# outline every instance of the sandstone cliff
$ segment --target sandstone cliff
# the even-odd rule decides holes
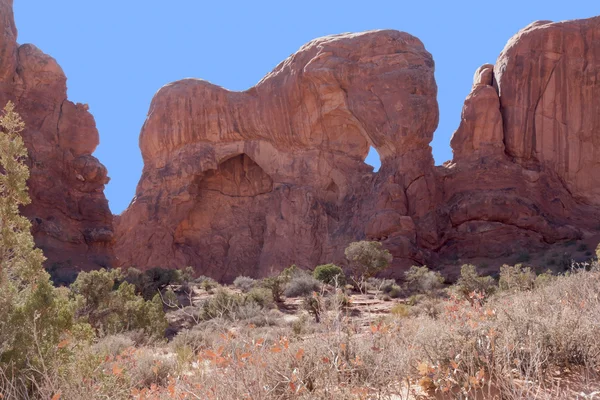
[[[395,254],[392,274],[413,263],[442,264],[448,260],[506,256],[523,249],[534,249],[593,233],[600,223],[600,111],[600,44],[600,17],[561,23],[535,22],[511,38],[495,65],[485,65],[476,71],[472,92],[465,101],[461,124],[452,139],[454,160],[435,168],[429,144],[438,121],[433,59],[419,40],[403,32],[383,31],[338,35],[314,40],[301,48],[254,87],[244,92],[231,92],[201,80],[184,80],[165,86],[156,94],[139,140],[146,165],[133,202],[118,220],[116,251],[123,265],[179,267],[192,264],[199,272],[228,280],[242,273],[260,276],[294,263],[306,268],[328,261],[343,262],[342,250],[348,242],[359,239],[380,240]],[[382,167],[376,175],[363,161],[371,144],[381,155]]]
[[[23,137],[29,152],[29,161],[31,176],[28,182],[32,203],[24,209],[24,214],[33,222],[33,233],[37,245],[45,251],[48,267],[57,266],[63,269],[97,268],[112,263],[113,224],[107,201],[103,193],[104,186],[108,181],[106,168],[92,154],[100,141],[92,115],[87,110],[87,106],[67,101],[66,77],[57,62],[32,45],[18,45],[11,0],[0,0],[0,100],[2,107],[11,99],[16,105],[16,110],[27,124]]]
[[[422,169],[432,171],[433,162],[429,145],[438,120],[433,60],[420,41],[409,34],[393,31],[382,31],[332,36],[314,40],[283,62],[254,87],[244,92],[231,92],[201,80],[184,80],[163,87],[156,95],[139,139],[145,166],[134,201],[118,220],[117,250],[122,264],[144,267],[154,265],[173,267],[192,265],[199,271],[223,279],[231,279],[240,274],[264,275],[293,263],[305,267],[340,258],[347,243],[365,236],[365,224],[371,236],[395,236],[388,244],[401,247],[410,256],[417,253],[415,227],[409,214],[426,205],[416,205],[420,197],[430,198]],[[364,162],[370,145],[376,147],[381,156],[385,173],[375,174]]]

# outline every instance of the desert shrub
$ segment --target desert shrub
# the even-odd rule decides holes
[[[345,250],[345,255],[350,263],[353,279],[361,286],[365,279],[372,276],[385,269],[392,260],[392,256],[390,252],[384,248],[380,242],[366,241],[352,242]]]
[[[263,308],[255,302],[242,302],[233,310],[232,315],[232,320],[249,320],[259,316],[259,315],[263,313]]]
[[[206,334],[202,329],[184,329],[177,333],[170,343],[170,347],[174,354],[175,354],[180,365],[184,365],[189,362],[195,359],[198,352],[202,349],[210,345],[210,341],[206,341]]]
[[[269,310],[267,311],[262,309],[253,316],[246,318],[245,321],[248,325],[255,327],[268,327],[279,326],[282,321],[282,314],[276,309]]]
[[[326,264],[317,266],[313,272],[314,278],[326,284],[343,286],[346,280],[345,275],[341,267],[334,264]]]
[[[252,278],[244,276],[238,276],[233,282],[234,286],[242,290],[242,292],[246,293],[253,289],[257,284],[256,280]]]
[[[557,277],[558,276],[553,275],[553,274],[551,270],[547,270],[547,271],[536,276],[535,282],[534,283],[534,287],[536,288],[540,288],[545,286],[549,284],[554,281]]]
[[[479,275],[475,266],[471,264],[466,264],[461,267],[461,274],[455,286],[456,291],[464,298],[470,298],[471,294],[475,292],[487,297],[494,293],[496,289],[495,280],[489,276],[481,276]]]
[[[208,292],[219,287],[219,285],[217,281],[212,278],[203,275],[198,277],[193,281],[196,283],[204,290]]]
[[[201,318],[205,320],[220,318],[230,319],[234,316],[234,312],[242,305],[244,299],[241,295],[233,293],[223,288],[219,288],[211,298],[205,301],[202,305]]]
[[[325,304],[328,310],[338,310],[346,308],[351,306],[351,300],[349,296],[342,290],[339,289],[329,296],[327,296],[325,300]]]
[[[93,353],[103,356],[111,356],[115,357],[121,354],[126,350],[134,347],[135,343],[132,339],[127,336],[123,334],[119,334],[115,335],[110,335],[100,339],[97,343],[92,346]]]
[[[287,297],[299,297],[303,296],[310,295],[314,292],[319,292],[321,289],[321,282],[317,280],[311,275],[304,273],[296,273],[290,280],[287,284],[283,294]]]
[[[433,319],[437,319],[439,315],[443,313],[444,309],[444,303],[438,298],[434,298],[428,297],[423,299],[412,307],[411,308],[411,315],[424,315],[428,317]]]
[[[445,279],[439,272],[430,270],[425,266],[412,266],[409,270],[405,272],[405,278],[408,288],[413,292],[420,293],[433,294],[442,289]]]
[[[76,316],[79,321],[86,322],[93,326],[100,335],[114,334],[126,331],[141,329],[151,336],[163,336],[167,325],[160,296],[156,295],[151,301],[147,301],[136,293],[135,287],[127,282],[118,283],[122,275],[120,270],[108,270],[102,269],[97,271],[81,272],[71,288],[76,304]]]
[[[180,271],[173,269],[167,269],[159,267],[155,267],[145,271],[141,271],[135,268],[130,268],[125,271],[123,279],[129,283],[135,286],[136,292],[138,293],[147,300],[151,300],[155,295],[162,291],[170,285],[179,284],[183,283],[182,274]]]
[[[273,298],[272,293],[269,289],[261,287],[255,287],[249,291],[246,295],[246,301],[253,302],[257,304],[263,308],[274,308],[274,302]]]
[[[315,318],[315,322],[319,323],[321,319],[321,314],[324,309],[323,300],[321,295],[315,292],[311,293],[313,294],[303,297],[302,304],[303,308],[309,312]]]
[[[397,303],[391,307],[390,312],[393,315],[397,317],[406,318],[410,316],[411,314],[411,306],[405,304],[399,303]]]
[[[393,285],[385,292],[384,293],[391,298],[399,298],[403,296],[403,292],[402,288],[398,285]]]
[[[508,290],[521,291],[533,289],[536,281],[536,273],[529,267],[525,267],[521,264],[517,264],[513,266],[504,264],[500,269],[499,286],[500,290]]]
[[[176,366],[176,360],[172,357],[168,355],[157,354],[156,350],[150,349],[144,349],[136,352],[133,357],[132,368],[128,371],[134,386],[140,388],[149,388],[154,385],[159,386],[166,386],[170,376],[175,376]]]
[[[285,269],[280,273],[276,275],[269,277],[265,278],[261,281],[261,285],[271,291],[272,297],[275,302],[278,303],[282,302],[282,297],[284,293],[285,288],[288,283],[297,272],[297,267],[294,265]]]

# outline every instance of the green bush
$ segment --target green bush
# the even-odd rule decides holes
[[[254,279],[249,277],[243,276],[237,276],[233,283],[235,287],[239,288],[242,292],[246,293],[250,291],[257,285],[257,281]]]
[[[272,296],[272,292],[269,289],[261,287],[255,287],[248,292],[245,297],[247,302],[253,302],[257,304],[263,308],[274,308],[274,301]]]
[[[517,264],[513,266],[504,265],[500,268],[499,287],[502,290],[507,290],[522,291],[534,289],[536,279],[536,275],[534,271],[532,271],[530,267],[525,267],[521,264]]]
[[[265,278],[261,281],[261,285],[271,291],[273,300],[278,303],[282,302],[282,297],[284,293],[286,286],[291,279],[293,275],[297,273],[297,267],[293,265],[283,270],[280,274],[273,276]]]
[[[386,268],[392,260],[392,256],[390,252],[384,248],[380,242],[366,241],[352,242],[345,250],[345,255],[349,262],[354,280],[361,285],[365,278],[371,277],[375,275]]]
[[[196,277],[195,282],[200,284],[200,287],[207,292],[209,292],[219,287],[220,286],[218,282],[212,278],[204,276],[201,276],[197,278]]]
[[[170,285],[179,284],[183,283],[182,276],[182,272],[172,269],[166,269],[159,267],[155,267],[145,271],[141,271],[135,268],[130,268],[126,270],[122,279],[135,286],[137,292],[146,300],[150,300],[158,293],[162,291]]]
[[[494,279],[489,276],[481,276],[479,275],[475,266],[471,264],[466,264],[461,267],[461,275],[457,282],[455,287],[458,293],[467,299],[470,299],[471,294],[475,292],[487,297],[494,293],[496,289],[496,285]]]
[[[419,266],[412,266],[409,270],[405,272],[405,279],[408,287],[412,292],[419,293],[432,294],[443,288],[445,279],[439,272],[430,270],[425,266],[417,267]]]
[[[163,336],[167,325],[160,296],[156,294],[152,300],[147,301],[141,296],[137,294],[135,286],[127,282],[120,282],[122,275],[120,270],[108,270],[102,269],[100,270],[80,273],[75,282],[70,286],[76,305],[76,315],[79,321],[88,323],[94,327],[99,334],[103,335],[116,334],[122,332],[140,329],[153,336]]]
[[[342,286],[345,284],[346,280],[344,273],[341,267],[334,264],[326,264],[317,266],[313,272],[314,278],[326,284]]]
[[[236,311],[244,302],[244,297],[238,294],[229,291],[223,288],[219,288],[212,297],[204,302],[202,306],[201,318],[205,320],[220,318],[231,319]]]
[[[296,273],[287,284],[284,293],[286,297],[298,297],[303,296],[310,295],[314,292],[320,292],[321,288],[321,282],[317,280],[311,275],[304,273]]]

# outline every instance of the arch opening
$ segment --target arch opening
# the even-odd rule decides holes
[[[373,171],[374,173],[378,172],[381,166],[381,158],[377,150],[372,146],[370,146],[369,151],[364,161],[365,163],[366,164],[373,167]]]

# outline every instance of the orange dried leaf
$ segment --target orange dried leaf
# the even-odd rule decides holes
[[[282,351],[282,348],[278,346],[275,346],[271,348],[271,352],[276,353],[278,353]]]
[[[216,358],[217,356],[218,355],[214,352],[210,350],[207,350],[205,353],[206,357],[211,358]]]
[[[117,364],[113,364],[112,371],[113,375],[118,376],[120,376],[122,373],[124,369]]]
[[[295,356],[296,360],[300,361],[303,357],[304,353],[304,349],[300,348],[296,354]]]
[[[54,395],[52,398],[52,400],[59,400],[61,397],[61,393],[60,391],[55,394]]]
[[[60,349],[66,347],[69,343],[70,341],[67,339],[64,340],[59,343],[58,343],[57,347]]]

